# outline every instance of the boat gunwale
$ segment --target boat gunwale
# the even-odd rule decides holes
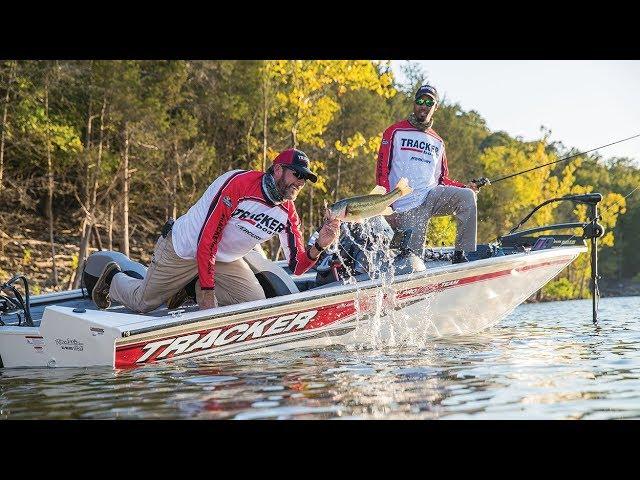
[[[303,292],[246,303],[239,310],[236,305],[223,306],[214,313],[204,317],[197,311],[180,314],[169,314],[164,317],[147,318],[152,325],[124,330],[121,335],[133,343],[133,336],[138,337],[160,330],[164,333],[168,330],[178,329],[184,326],[189,326],[189,330],[194,330],[194,324],[202,322],[202,329],[221,326],[231,323],[236,317],[242,317],[242,321],[251,321],[258,318],[264,318],[264,311],[273,309],[274,316],[287,312],[287,305],[295,304],[297,309],[309,309],[325,304],[321,302],[331,296],[331,304],[338,304],[351,299],[355,291],[368,291],[383,286],[383,279],[374,279],[351,285],[339,285],[325,289],[319,289],[317,294],[309,296],[310,290]],[[507,261],[520,263],[511,268],[520,268],[529,264],[533,252],[524,252],[520,254],[513,254],[478,260],[467,263],[437,267],[423,271],[396,276],[392,286],[401,285],[407,289],[414,288],[430,277],[444,276],[443,281],[447,281],[446,277],[464,270],[470,270],[469,263],[473,264],[473,270],[498,266]],[[576,257],[588,249],[583,246],[571,246],[537,251],[547,254],[554,251],[555,255],[544,255],[544,257]],[[173,317],[180,316],[178,320],[170,321]],[[292,298],[298,294],[302,297]],[[123,340],[118,340],[119,346]],[[128,340],[122,343],[130,344]]]

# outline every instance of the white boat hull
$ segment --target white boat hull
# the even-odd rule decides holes
[[[554,277],[587,248],[579,245],[490,258],[463,264],[442,266],[418,273],[396,277],[390,285],[384,285],[381,280],[324,288],[243,304],[202,311],[171,313],[162,317],[96,310],[75,311],[67,306],[46,306],[39,327],[0,326],[0,357],[4,367],[65,367],[110,366],[116,368],[130,368],[148,363],[207,355],[231,355],[336,344],[370,343],[375,346],[385,342],[426,342],[438,337],[476,333],[496,324]]]

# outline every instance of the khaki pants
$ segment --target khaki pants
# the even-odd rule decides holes
[[[418,255],[422,254],[427,231],[426,227],[430,218],[436,216],[455,215],[457,223],[457,228],[455,244],[455,249],[467,252],[475,251],[477,247],[476,241],[477,233],[477,205],[475,192],[468,188],[461,188],[452,186],[438,185],[429,191],[423,203],[414,209],[404,212],[395,213],[386,218],[394,229],[406,229],[410,227],[413,231],[408,246]]]
[[[109,296],[111,300],[118,302],[135,311],[145,313],[157,308],[186,285],[198,275],[197,263],[195,259],[183,259],[176,254],[173,247],[171,232],[164,238],[159,236],[151,261],[144,279],[136,279],[121,273],[115,275],[110,285]],[[247,263],[241,258],[232,262],[215,262],[215,294],[220,306],[235,304],[254,300],[265,299],[264,291]],[[199,280],[196,284],[196,299],[198,303],[202,297]]]

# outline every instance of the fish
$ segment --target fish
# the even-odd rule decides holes
[[[390,205],[400,198],[410,193],[414,190],[409,186],[406,178],[401,178],[396,185],[394,189],[387,193],[386,188],[382,186],[378,185],[367,195],[357,196],[339,200],[329,207],[325,200],[325,208],[328,212],[328,217],[332,220],[336,218],[346,222],[355,222],[359,223],[368,218],[383,215],[391,215],[393,211]]]

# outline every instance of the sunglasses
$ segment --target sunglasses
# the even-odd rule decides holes
[[[435,100],[431,98],[429,98],[423,99],[421,98],[416,100],[415,99],[415,103],[420,106],[425,105],[430,108],[434,106],[436,102],[435,101]]]
[[[283,165],[283,169],[284,168],[291,171],[296,178],[300,180],[307,180],[307,178],[305,174],[294,169]]]

